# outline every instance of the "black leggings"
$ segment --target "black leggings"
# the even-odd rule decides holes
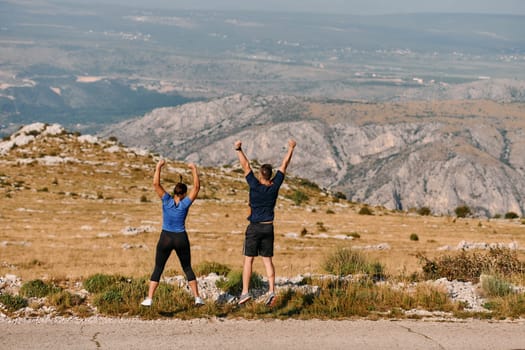
[[[191,266],[191,260],[190,243],[186,232],[171,232],[162,230],[156,249],[155,267],[150,279],[152,281],[159,282],[166,263],[170,255],[172,250],[175,250],[187,279],[189,281],[195,280],[196,278]]]

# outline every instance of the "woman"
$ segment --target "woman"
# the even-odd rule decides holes
[[[159,283],[161,275],[172,250],[175,250],[187,279],[190,288],[195,298],[195,305],[199,306],[204,304],[203,300],[200,298],[196,278],[191,266],[191,258],[190,245],[187,233],[185,229],[185,221],[189,208],[196,198],[200,188],[200,183],[196,167],[193,163],[188,165],[192,172],[193,180],[193,188],[187,196],[187,186],[182,183],[177,183],[174,189],[174,196],[169,195],[160,184],[160,179],[161,169],[165,164],[165,160],[160,160],[156,166],[153,182],[154,189],[158,195],[162,200],[163,220],[162,231],[156,249],[155,267],[150,279],[148,297],[140,304],[144,306],[151,306],[153,297]]]

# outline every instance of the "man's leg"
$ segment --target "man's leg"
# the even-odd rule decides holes
[[[252,267],[254,259],[254,257],[252,256],[244,256],[243,272],[242,276],[243,284],[242,295],[247,294],[249,291],[249,285],[251,277],[252,271]]]
[[[272,257],[262,257],[263,262],[265,267],[268,280],[269,284],[269,292],[273,293],[275,289],[275,269],[273,264]]]

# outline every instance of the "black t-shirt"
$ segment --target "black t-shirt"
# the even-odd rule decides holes
[[[246,176],[246,181],[248,182],[250,189],[249,198],[251,210],[251,213],[248,219],[251,223],[273,221],[274,219],[274,209],[278,196],[278,191],[284,180],[284,174],[278,170],[272,180],[272,184],[268,186],[261,184],[252,171]]]

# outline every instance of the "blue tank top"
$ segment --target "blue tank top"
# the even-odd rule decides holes
[[[166,192],[162,198],[163,220],[162,229],[167,231],[180,233],[185,231],[185,221],[189,208],[192,203],[191,199],[187,196],[182,199],[177,205],[172,196],[167,193]]]

